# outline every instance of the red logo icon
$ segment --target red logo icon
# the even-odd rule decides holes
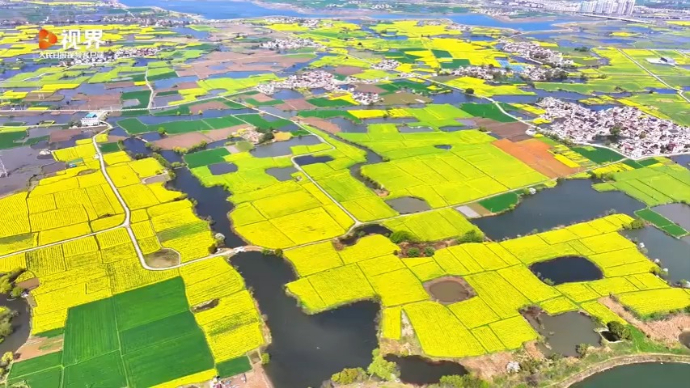
[[[45,29],[41,29],[39,32],[38,36],[39,48],[43,50],[44,50],[50,47],[54,44],[57,43],[57,36],[53,33]]]

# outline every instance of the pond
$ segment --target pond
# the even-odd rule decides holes
[[[593,181],[585,179],[565,180],[554,188],[544,189],[533,195],[522,198],[521,202],[514,210],[502,213],[499,215],[470,220],[476,225],[491,239],[498,240],[524,235],[535,229],[539,231],[545,231],[561,225],[569,225],[579,222],[588,221],[604,215],[608,211],[613,209],[618,213],[623,213],[634,217],[634,211],[645,208],[644,204],[619,191],[603,192],[598,192],[591,187]]]
[[[460,277],[450,276],[446,276],[429,281],[424,283],[424,287],[433,299],[443,304],[450,304],[468,299],[476,295],[475,291],[473,289],[465,280]]]
[[[600,346],[600,336],[595,330],[598,325],[589,317],[578,312],[568,312],[552,316],[544,313],[540,314],[536,317],[527,315],[527,319],[537,332],[545,338],[548,346],[539,349],[547,356],[556,353],[568,357],[577,357],[576,345],[584,343],[593,346]]]
[[[427,203],[427,202],[421,199],[413,197],[401,197],[397,198],[384,200],[392,208],[402,214],[407,214],[420,212],[424,211],[431,210],[431,208]]]
[[[688,258],[688,252],[690,252],[690,241],[686,240],[673,238],[662,231],[652,226],[648,226],[644,228],[633,230],[622,230],[621,234],[634,241],[643,243],[647,251],[647,255],[651,260],[660,259],[659,267],[668,269],[667,279],[673,283],[679,282],[682,280],[690,280],[690,261]]]
[[[293,167],[272,167],[274,168],[269,168],[265,170],[266,173],[274,177],[279,181],[287,181],[293,179],[292,175],[299,170]]]
[[[236,164],[228,162],[221,162],[219,163],[212,164],[208,166],[208,167],[212,175],[221,175],[238,171],[238,168]]]
[[[266,318],[271,331],[272,341],[266,350],[270,357],[270,363],[265,366],[266,372],[276,388],[293,388],[318,387],[335,373],[345,368],[367,367],[372,362],[372,352],[377,346],[375,321],[380,307],[374,302],[360,302],[315,315],[308,315],[304,313],[293,298],[285,294],[284,284],[296,279],[291,267],[284,259],[273,256],[265,256],[257,252],[246,252],[233,257],[232,263],[240,272]]]
[[[576,256],[564,256],[554,259],[540,262],[533,264],[529,267],[532,272],[543,281],[548,282],[547,279],[551,281],[555,285],[572,282],[591,281],[603,278],[603,273],[594,263],[584,257]]]
[[[395,362],[398,366],[401,372],[400,379],[403,383],[418,385],[426,385],[438,383],[443,376],[460,375],[466,375],[468,372],[461,364],[449,361],[435,361],[419,356],[408,356],[386,355],[384,358],[388,361]]]
[[[571,388],[609,388],[614,387],[637,388],[662,387],[679,387],[686,386],[690,372],[690,364],[670,363],[642,363],[616,367],[594,375],[582,381],[572,385]]]
[[[319,156],[307,155],[303,155],[305,156],[300,156],[295,158],[294,160],[297,165],[303,166],[320,163],[325,163],[334,160],[331,156],[327,155]]]
[[[319,138],[315,136],[307,135],[309,136],[294,137],[286,141],[281,141],[258,145],[250,153],[255,157],[261,158],[283,156],[292,154],[291,147],[301,145],[314,145],[322,143]]]

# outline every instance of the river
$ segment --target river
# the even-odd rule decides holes
[[[119,0],[119,2],[130,7],[138,7],[153,6],[177,12],[200,15],[207,19],[224,19],[255,18],[273,16],[316,18],[359,18],[366,17],[374,19],[390,20],[399,19],[420,19],[427,18],[431,15],[425,14],[394,13],[378,14],[365,13],[360,10],[358,14],[321,13],[316,10],[312,10],[308,13],[301,13],[294,9],[280,8],[268,8],[251,2],[241,1],[219,1],[177,0],[173,1],[165,0]],[[564,18],[523,21],[504,21],[481,14],[457,14],[447,15],[435,14],[434,18],[447,18],[456,23],[475,26],[505,28],[510,28],[525,31],[535,31],[550,30],[558,28],[555,24],[584,20],[571,17]]]
[[[667,387],[677,387],[688,386],[690,379],[690,364],[666,363],[644,363],[621,366],[594,375],[582,381],[571,386],[573,388],[611,388],[615,387],[636,388]]]

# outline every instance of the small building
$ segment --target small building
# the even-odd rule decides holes
[[[96,126],[99,124],[100,120],[100,116],[98,113],[94,112],[89,112],[85,117],[81,119],[81,125],[90,127],[91,126]]]

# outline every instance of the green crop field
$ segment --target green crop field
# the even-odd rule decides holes
[[[248,358],[246,356],[242,356],[237,358],[228,360],[217,364],[216,367],[220,377],[227,377],[236,375],[251,370],[251,365]]]
[[[156,343],[161,343],[169,340],[173,340],[183,334],[198,331],[196,322],[192,313],[187,310],[178,314],[140,325],[120,332],[120,337],[123,354],[128,354]]]
[[[184,155],[183,159],[187,164],[190,169],[201,166],[207,166],[211,164],[218,163],[225,161],[224,156],[230,155],[230,152],[225,148],[214,148],[216,149],[206,150],[200,151],[189,154]]]
[[[63,372],[63,368],[59,366],[47,369],[46,369],[30,374],[25,375],[21,377],[15,378],[10,377],[8,383],[13,384],[23,382],[31,388],[51,388],[60,387],[62,383]]]
[[[503,211],[508,210],[513,206],[517,205],[519,201],[519,195],[513,192],[502,194],[486,199],[479,201],[479,204],[491,212],[495,213],[499,213]]]
[[[188,310],[187,301],[185,297],[185,291],[182,279],[178,277],[143,288],[137,289],[114,296],[115,308],[119,331],[124,331],[146,323],[169,317]]]
[[[224,116],[226,117],[210,118],[204,119],[204,123],[205,122],[213,129],[218,129],[230,127],[238,125],[244,124],[245,122],[234,116]]]
[[[472,116],[477,117],[488,118],[500,122],[512,122],[516,121],[516,120],[500,111],[496,105],[489,103],[466,103],[461,105],[461,109],[466,112]],[[515,109],[506,104],[501,104],[505,110]]]
[[[64,365],[72,365],[94,357],[109,353],[119,348],[117,326],[112,298],[75,307],[69,310],[65,333],[64,355],[62,361]]]
[[[63,352],[59,351],[30,359],[25,361],[20,361],[13,364],[9,378],[12,381],[19,381],[22,377],[41,371],[61,366],[63,354]]]
[[[602,164],[617,161],[624,159],[625,157],[612,150],[604,148],[594,147],[573,147],[572,150],[578,153],[594,162],[598,164]]]
[[[200,372],[214,367],[214,361],[203,334],[200,330],[196,333],[191,333],[184,336],[180,336],[171,341],[158,343],[137,351],[126,354],[123,358],[130,387],[139,388],[149,387],[181,377]]]
[[[79,388],[92,386],[107,387],[122,387],[127,386],[127,379],[125,375],[124,368],[119,350],[117,350],[74,365],[67,366],[64,370],[64,375],[63,388]]]

